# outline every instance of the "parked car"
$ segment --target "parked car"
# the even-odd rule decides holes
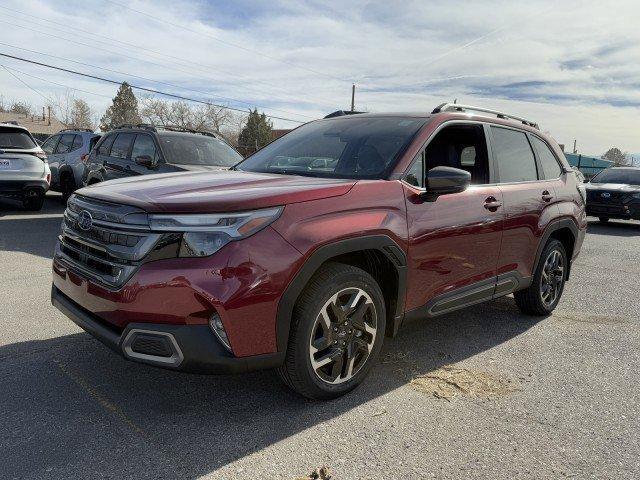
[[[64,201],[78,188],[83,186],[83,178],[85,173],[87,156],[101,137],[89,129],[78,129],[70,128],[61,131],[45,140],[42,147],[48,157],[52,175],[51,190],[62,192]]]
[[[211,133],[173,127],[156,127],[149,125],[141,124],[137,125],[125,125],[106,133],[89,157],[84,180],[85,186],[109,180],[155,173],[164,173],[181,171],[216,170],[229,168],[243,159],[221,136]]]
[[[357,386],[375,363],[385,335],[394,336],[403,321],[437,316],[512,293],[523,314],[547,315],[557,307],[574,260],[581,249],[586,227],[584,190],[557,144],[530,122],[498,112],[459,105],[442,105],[429,114],[365,114],[336,116],[303,125],[266,146],[229,171],[175,173],[150,177],[143,181],[120,180],[80,190],[69,200],[62,232],[53,261],[52,303],[72,320],[127,359],[177,370],[212,373],[228,373],[275,367],[286,384],[308,398],[325,399],[342,395]]]
[[[586,186],[587,194],[587,215],[598,217],[601,223],[607,223],[610,218],[632,220],[630,219],[640,220],[640,167],[613,167],[602,171],[592,178]]]
[[[42,208],[46,192],[49,188],[51,177],[51,172],[48,165],[46,155],[26,128],[14,124],[2,123],[0,127],[0,196],[21,200],[25,209],[37,211]]]

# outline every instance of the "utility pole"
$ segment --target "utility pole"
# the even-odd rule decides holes
[[[355,88],[356,88],[355,84],[356,83],[352,84],[352,88],[351,103],[351,112],[354,112],[355,110]]]
[[[575,138],[574,140],[573,153],[576,154],[577,152],[577,141]]]

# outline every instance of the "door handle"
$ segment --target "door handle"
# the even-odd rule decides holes
[[[553,198],[553,195],[550,194],[549,191],[545,190],[546,191],[542,192],[542,200],[546,202],[550,202]]]
[[[493,212],[495,212],[498,208],[502,206],[502,202],[499,201],[494,197],[491,196],[486,199],[485,200],[484,204],[484,208]]]

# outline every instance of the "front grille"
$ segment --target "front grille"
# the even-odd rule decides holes
[[[612,191],[590,191],[587,199],[599,203],[618,203],[624,198],[626,194],[622,192]]]
[[[154,248],[162,234],[150,232],[148,225],[146,213],[134,207],[98,201],[76,195],[70,199],[64,215],[58,253],[60,260],[79,273],[106,287],[119,288],[131,277],[146,256]]]

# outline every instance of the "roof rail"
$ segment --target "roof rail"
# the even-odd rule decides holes
[[[58,133],[59,133],[67,131],[80,131],[85,132],[94,133],[94,130],[87,128],[78,128],[68,127],[70,128],[65,128],[60,130]]]
[[[172,125],[161,125],[163,126],[158,126],[158,128],[169,131],[178,132],[183,132],[188,133],[199,134],[216,138],[218,138],[218,135],[216,133],[204,130],[199,130],[187,127],[178,126]]]
[[[327,115],[323,118],[325,119],[343,116],[348,115],[359,114],[364,113],[366,112],[356,111],[350,111],[338,110]]]
[[[497,118],[514,120],[520,122],[525,125],[538,129],[539,129],[538,123],[526,119],[495,110],[467,105],[453,103],[443,103],[435,108],[431,113],[434,114],[444,112],[465,112],[469,111],[492,114],[497,116]]]
[[[143,129],[152,131],[156,132],[156,127],[152,125],[148,124],[141,123],[137,124],[129,124],[125,123],[117,126],[112,130],[121,129]]]
[[[15,120],[9,120],[1,123],[6,124],[8,124],[18,126],[20,126],[18,122]]]

